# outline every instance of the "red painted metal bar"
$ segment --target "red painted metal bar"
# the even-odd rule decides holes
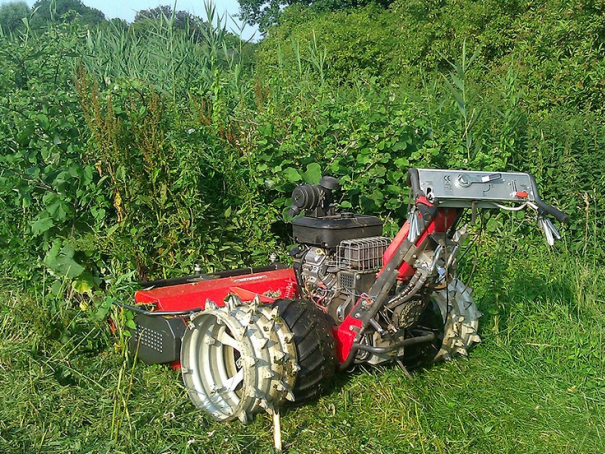
[[[363,325],[362,320],[352,317],[352,310],[342,323],[334,330],[337,346],[337,356],[340,364],[344,364],[347,360],[353,347],[357,333],[359,333]],[[415,243],[416,247],[420,245],[426,240],[427,236],[433,233],[444,233],[455,221],[458,213],[456,209],[445,209],[438,210],[435,216],[428,224]],[[403,247],[409,231],[409,225],[407,220],[396,236],[391,245],[385,252],[383,256],[383,267],[378,274],[378,276],[385,271],[388,263],[396,252]],[[410,264],[404,261],[399,267],[397,279],[402,280],[410,278],[416,271]],[[416,203],[423,203],[430,205],[426,199],[422,198]],[[362,303],[363,296],[357,301],[356,306]]]

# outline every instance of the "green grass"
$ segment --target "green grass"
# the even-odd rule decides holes
[[[487,279],[489,269],[477,276],[476,296],[485,315],[481,322],[482,343],[473,351],[469,360],[458,360],[415,372],[411,381],[396,367],[376,368],[340,375],[332,392],[315,404],[289,410],[282,415],[282,435],[287,453],[605,453],[605,359],[603,328],[605,321],[601,285],[605,272],[598,264],[586,264],[582,258],[565,255],[561,257],[545,252],[534,255],[530,262],[512,255],[497,283],[507,297],[495,297]],[[101,323],[92,322],[89,315],[78,308],[54,310],[46,299],[11,292],[5,285],[0,301],[0,453],[249,453],[272,451],[272,426],[268,415],[260,415],[246,427],[237,422],[226,424],[215,423],[191,405],[181,385],[178,373],[162,367],[131,363]],[[483,265],[493,267],[495,258]]]

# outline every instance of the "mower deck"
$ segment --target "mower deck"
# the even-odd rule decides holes
[[[280,298],[294,298],[298,296],[298,291],[294,271],[290,268],[218,278],[210,276],[199,277],[199,281],[177,285],[145,289],[137,292],[135,296],[136,303],[143,304],[153,304],[157,310],[166,311],[184,311],[197,308],[204,309],[207,300],[214,302],[217,306],[222,307],[228,295],[235,295],[243,302],[251,301],[258,295],[262,303],[271,303]]]

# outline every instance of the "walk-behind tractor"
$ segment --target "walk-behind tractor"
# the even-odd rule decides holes
[[[421,360],[438,360],[467,355],[468,348],[480,341],[477,331],[480,314],[471,295],[471,289],[456,278],[457,257],[467,232],[462,222],[464,210],[471,209],[464,219],[474,220],[479,209],[536,210],[538,223],[551,246],[560,235],[546,215],[567,223],[568,215],[541,201],[534,178],[530,174],[442,170],[410,169],[407,180],[413,198],[407,221],[393,240],[382,236],[383,223],[378,217],[337,211],[333,202],[340,183],[333,177],[323,177],[318,185],[304,185],[294,188],[290,213],[293,217],[293,234],[297,246],[291,252],[292,268],[276,263],[259,268],[204,274],[198,268],[193,276],[144,283],[145,289],[136,293],[136,306],[121,305],[137,312],[129,348],[145,363],[165,363],[181,368],[183,381],[193,403],[220,421],[238,419],[245,423],[253,414],[266,410],[273,415],[287,400],[299,404],[319,397],[336,373],[360,364],[377,365],[396,361],[402,368]]]

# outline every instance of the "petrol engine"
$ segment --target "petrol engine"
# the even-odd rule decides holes
[[[332,191],[338,189],[338,181],[334,178],[324,176],[318,185],[305,185],[297,187],[293,193],[290,214],[295,216],[304,210],[306,215],[293,220],[293,236],[298,245],[291,253],[294,259],[294,268],[301,295],[324,309],[338,324],[342,322],[360,296],[369,290],[374,282],[377,271],[382,267],[384,251],[390,243],[389,239],[381,236],[383,224],[377,216],[349,213],[336,213],[332,201]]]

